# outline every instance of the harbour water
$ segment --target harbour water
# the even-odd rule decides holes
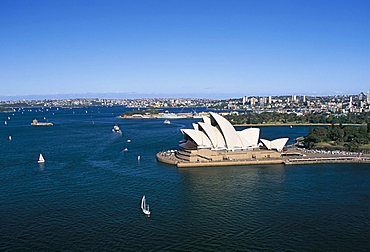
[[[197,119],[184,119],[172,120],[170,125],[164,125],[163,120],[117,119],[123,108],[90,107],[92,108],[38,110],[0,114],[0,119],[4,121],[10,115],[7,125],[0,125],[0,250],[37,251],[42,250],[94,250],[161,251],[165,250],[198,251],[233,250],[237,251],[254,250],[284,251],[288,250],[327,251],[368,251],[370,247],[370,168],[368,164],[356,164],[228,167],[179,169],[156,162],[155,155],[158,151],[177,148],[178,141],[183,139],[179,129],[190,126]],[[293,139],[308,133],[308,127],[261,127],[261,133],[266,139],[287,136]],[[45,117],[55,125],[51,127],[33,127],[29,124],[34,118],[41,119]],[[140,200],[145,194],[152,214],[150,218],[145,217],[140,210]],[[113,133],[111,129],[116,123],[124,134]],[[40,152],[45,157],[45,164],[37,164]]]

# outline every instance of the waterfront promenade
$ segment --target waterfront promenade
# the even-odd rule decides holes
[[[190,162],[180,158],[176,155],[176,151],[166,151],[157,153],[156,157],[159,162],[177,166],[179,168],[196,167],[229,166],[254,165],[263,165],[282,164],[287,165],[310,164],[333,163],[370,163],[370,154],[355,154],[342,152],[310,151],[293,148],[283,152],[281,158],[250,159],[238,160],[207,161]]]

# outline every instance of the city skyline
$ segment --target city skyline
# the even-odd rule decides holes
[[[364,90],[357,93],[332,93],[324,94],[310,93],[278,94],[259,93],[249,94],[244,93],[246,92],[232,93],[220,94],[210,93],[207,95],[202,94],[186,93],[181,94],[177,93],[172,94],[154,93],[138,93],[134,92],[128,93],[77,93],[55,94],[42,94],[24,95],[20,95],[6,96],[0,95],[0,101],[23,100],[35,100],[62,99],[60,100],[69,99],[88,98],[107,99],[134,99],[159,98],[168,99],[172,98],[176,99],[177,98],[212,99],[217,100],[238,99],[241,97],[270,97],[295,96],[322,97],[345,96],[357,96],[362,93],[362,94],[366,95],[370,94],[370,90],[369,92]]]
[[[159,2],[143,1],[138,3],[119,1],[79,1],[62,2],[50,1],[1,1],[0,6],[0,35],[2,39],[0,50],[0,99],[23,97],[63,98],[94,95],[110,98],[116,98],[176,97],[228,98],[246,95],[350,95],[368,91],[370,80],[370,44],[370,14],[370,4],[366,1],[312,1],[308,2],[280,1],[193,1],[180,2],[164,1]]]

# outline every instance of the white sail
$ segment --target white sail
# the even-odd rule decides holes
[[[145,194],[142,198],[141,204],[141,208],[142,210],[145,209]]]
[[[142,198],[141,203],[141,208],[143,213],[148,216],[150,215],[149,205],[146,205],[146,201],[145,194]]]
[[[45,161],[45,160],[42,154],[40,152],[38,163],[44,163]]]

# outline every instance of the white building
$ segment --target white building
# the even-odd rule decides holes
[[[222,150],[246,150],[257,149],[261,146],[269,150],[276,150],[281,152],[288,140],[288,138],[281,138],[270,141],[265,139],[260,139],[260,128],[248,128],[237,132],[230,122],[219,114],[210,112],[210,117],[203,117],[203,121],[198,123],[193,123],[193,129],[181,129],[181,131],[184,135],[184,141],[181,142],[180,147],[184,149],[199,149]]]
[[[242,105],[244,106],[245,105],[247,101],[247,97],[245,96],[243,96],[242,101]]]
[[[250,100],[250,106],[253,107],[254,107],[257,101],[257,98],[253,97],[251,97]]]

